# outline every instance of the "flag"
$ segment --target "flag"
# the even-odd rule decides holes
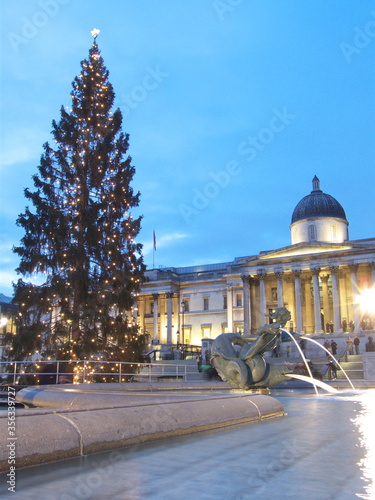
[[[153,246],[155,252],[156,250],[156,235],[154,230],[153,232]]]

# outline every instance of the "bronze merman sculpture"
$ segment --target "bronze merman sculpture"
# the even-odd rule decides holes
[[[277,309],[268,316],[274,322],[260,327],[254,336],[243,336],[233,333],[220,334],[213,343],[211,354],[211,362],[221,378],[234,389],[248,389],[268,387],[279,384],[287,380],[286,373],[293,373],[290,369],[285,366],[271,365],[265,361],[263,354],[277,346],[278,342],[292,341],[290,335],[282,330],[291,317],[290,313],[286,308],[282,307]],[[294,337],[299,338],[299,334],[291,333]],[[239,346],[236,350],[234,346]]]

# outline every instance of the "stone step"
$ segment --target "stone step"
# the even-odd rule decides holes
[[[363,380],[364,378],[364,374],[363,370],[355,370],[357,371],[349,370],[345,370],[346,373],[350,380]],[[340,369],[337,373],[337,379],[346,379],[345,375],[344,374]]]
[[[340,364],[346,371],[351,370],[363,370],[363,363],[361,362],[340,362]]]

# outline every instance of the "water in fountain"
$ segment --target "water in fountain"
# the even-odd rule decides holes
[[[300,338],[302,338],[316,344],[321,348],[328,353],[331,358],[333,358],[336,363],[340,368],[344,374],[346,378],[351,386],[353,390],[356,390],[354,386],[351,381],[346,372],[343,368],[339,362],[332,354],[332,353],[321,344],[315,340],[304,336]]]

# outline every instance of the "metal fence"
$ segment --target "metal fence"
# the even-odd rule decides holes
[[[30,385],[71,383],[75,384],[82,383],[115,382],[121,383],[137,381],[153,381],[165,378],[186,380],[187,374],[186,366],[177,364],[149,363],[138,363],[96,360],[48,360],[46,361],[24,361],[0,362],[0,380],[4,383],[9,383],[15,385]]]

